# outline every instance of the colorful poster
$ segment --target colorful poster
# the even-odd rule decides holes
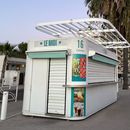
[[[72,113],[73,111],[72,116],[74,117],[78,117],[86,115],[85,114],[85,106],[86,108],[85,103],[86,105],[85,100],[86,102],[85,97],[85,90],[87,89],[83,88],[73,88],[73,98],[72,96],[73,100],[73,104],[72,108],[73,106],[72,110],[73,108]]]
[[[86,81],[86,55],[82,54],[75,54],[73,55],[72,64],[72,81],[78,81],[76,82],[81,81]]]

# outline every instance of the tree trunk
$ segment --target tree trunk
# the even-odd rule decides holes
[[[124,48],[126,49],[123,49],[123,89],[128,89],[128,48]]]

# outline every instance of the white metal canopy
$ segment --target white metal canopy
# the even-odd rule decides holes
[[[87,39],[94,40],[95,42],[104,46],[107,48],[125,48],[130,47],[130,45],[128,42],[119,32],[108,20],[100,18],[91,18],[87,19],[78,19],[63,21],[51,22],[45,23],[41,23],[36,26],[36,29],[45,33],[51,35],[55,37],[68,37],[70,36],[83,37]]]

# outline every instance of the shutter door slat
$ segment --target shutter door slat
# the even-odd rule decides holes
[[[114,81],[115,79],[115,66],[114,66],[107,64],[92,60],[93,59],[89,59],[88,64],[88,81],[89,83],[100,82]]]
[[[48,104],[48,113],[59,114],[64,114],[65,100],[65,88],[62,86],[65,84],[66,74],[66,60],[64,59],[51,59],[50,64],[50,71],[49,86]]]

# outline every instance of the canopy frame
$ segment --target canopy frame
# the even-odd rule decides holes
[[[64,38],[65,37],[73,37],[71,36],[78,37],[82,37],[86,39],[89,39],[94,41],[98,44],[102,45],[106,48],[126,48],[130,47],[130,45],[128,42],[120,33],[113,25],[112,23],[105,19],[101,18],[90,18],[86,19],[73,19],[65,21],[49,22],[45,23],[41,23],[36,26],[36,29],[54,37]]]

